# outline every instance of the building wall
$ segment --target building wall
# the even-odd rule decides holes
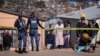
[[[17,18],[17,16],[4,13],[0,12],[0,26],[5,26],[10,27],[14,27],[14,23]]]
[[[76,43],[77,39],[76,32],[76,30],[71,30],[71,38],[70,39],[71,47],[74,47]],[[76,26],[79,21],[80,20],[74,19],[69,19],[71,23],[71,27],[73,28],[77,27]]]

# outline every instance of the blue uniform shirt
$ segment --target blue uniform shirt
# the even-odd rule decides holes
[[[17,27],[18,31],[24,31],[26,27],[26,24],[24,19],[18,19],[15,21],[15,25],[13,26]]]
[[[27,30],[29,25],[30,27],[28,28],[33,29],[38,29],[38,25],[42,28],[44,28],[40,25],[39,20],[38,18],[34,18],[30,17],[28,20],[27,25]]]

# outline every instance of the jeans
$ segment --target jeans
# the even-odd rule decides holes
[[[34,48],[34,39],[35,37],[36,48],[39,49],[39,41],[38,34],[38,30],[36,29],[30,29],[30,33],[31,41],[31,47]]]
[[[78,47],[74,50],[77,52],[80,52],[85,49],[88,49],[90,47],[88,46],[76,46]]]
[[[27,37],[25,33],[26,32],[18,32],[18,40],[19,40],[18,44],[18,48],[22,48],[22,41],[23,43],[23,48],[26,48],[27,42]]]

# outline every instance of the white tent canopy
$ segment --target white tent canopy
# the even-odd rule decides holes
[[[94,6],[84,9],[81,10],[82,13],[85,14],[87,19],[100,18],[100,8],[97,8],[97,6]],[[73,11],[65,14],[57,15],[57,17],[70,18],[76,19],[80,19],[80,10],[76,11]]]

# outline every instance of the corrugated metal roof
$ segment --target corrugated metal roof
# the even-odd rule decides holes
[[[92,6],[94,7],[85,8],[87,9],[82,9],[81,12],[83,12],[86,16],[86,18],[92,20],[90,19],[96,18],[100,18],[100,8],[97,8],[97,6]],[[68,13],[60,15],[57,15],[57,17],[70,18],[76,19],[80,19],[80,10],[76,11],[75,11]]]

